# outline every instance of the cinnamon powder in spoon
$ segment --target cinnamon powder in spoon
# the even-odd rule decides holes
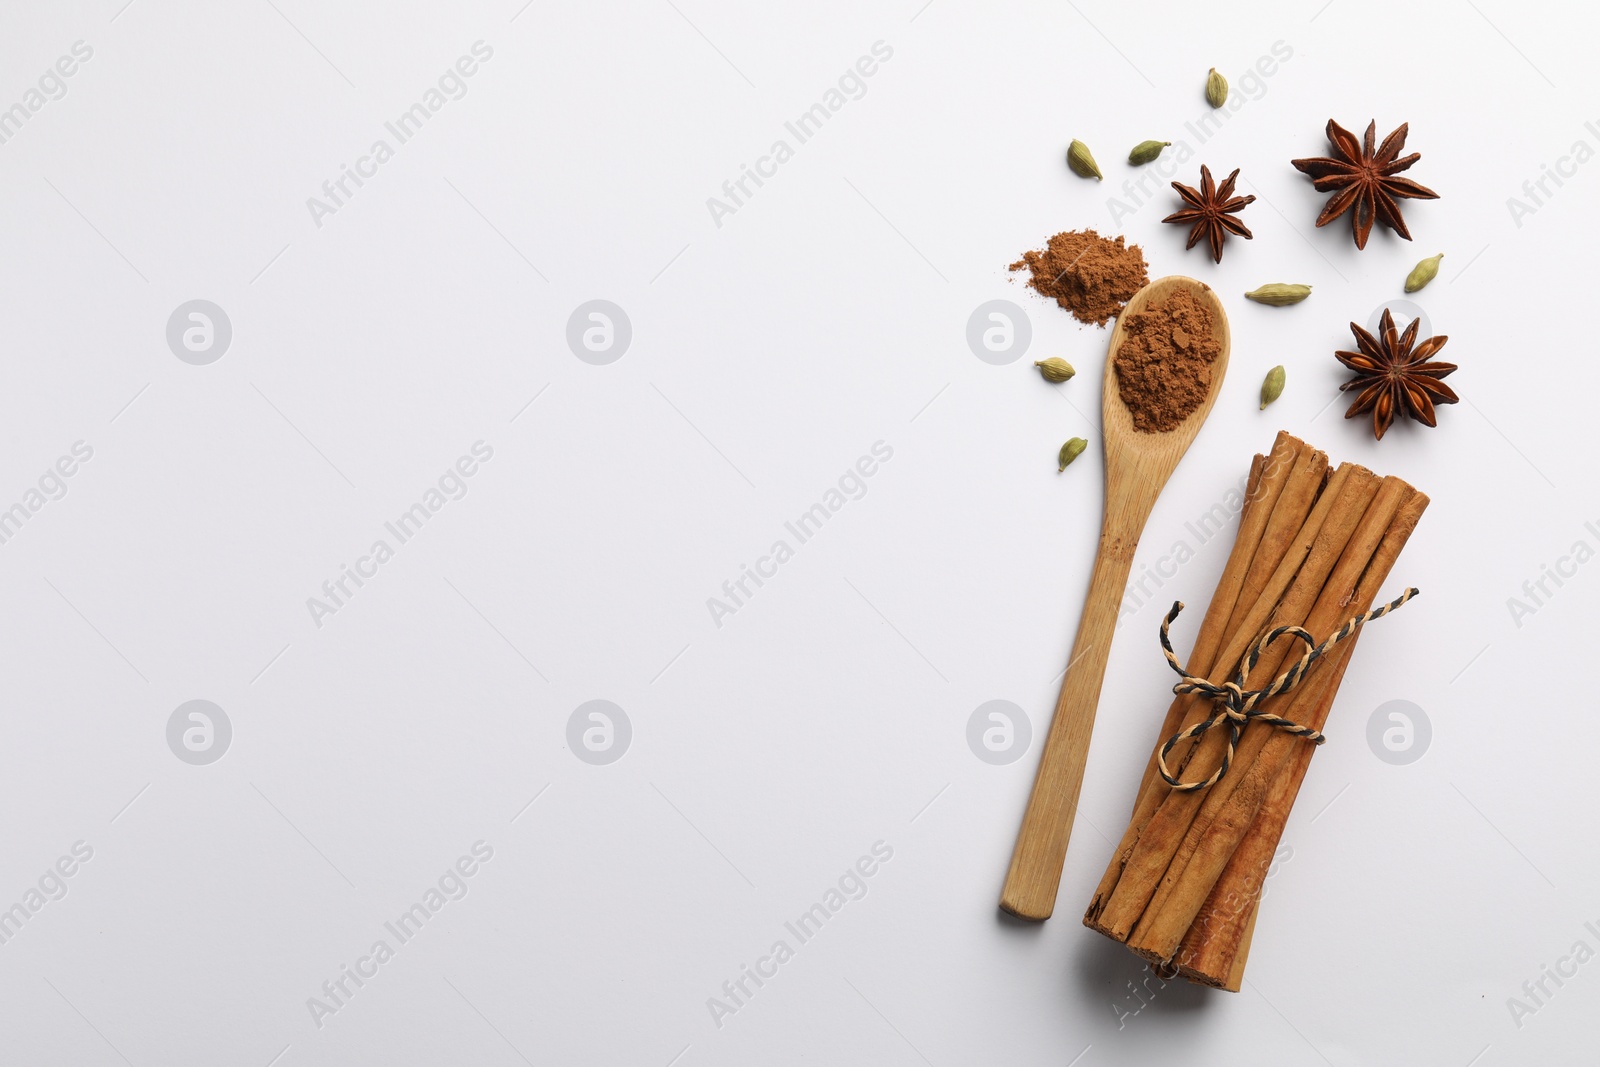
[[[1129,410],[1137,432],[1158,433],[1172,430],[1202,405],[1212,389],[1212,366],[1222,348],[1214,334],[1214,318],[1209,307],[1195,299],[1189,289],[1176,288],[1160,303],[1148,303],[1143,310],[1123,317],[1124,338],[1114,360],[1119,395]]]

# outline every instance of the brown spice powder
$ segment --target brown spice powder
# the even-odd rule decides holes
[[[1214,320],[1210,308],[1197,300],[1188,289],[1174,289],[1163,302],[1150,304],[1123,320],[1124,339],[1115,358],[1119,394],[1131,413],[1135,429],[1148,434],[1172,430],[1202,405],[1211,390],[1213,364],[1222,349],[1214,334]]]
[[[1052,298],[1081,321],[1102,326],[1121,311],[1126,303],[1148,280],[1147,266],[1140,247],[1126,244],[1124,238],[1106,239],[1093,230],[1061,232],[1050,238],[1045,249],[1027,252],[1008,268],[1016,272],[1026,267],[1032,273],[1028,285],[1046,297]]]

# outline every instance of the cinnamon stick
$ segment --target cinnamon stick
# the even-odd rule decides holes
[[[1316,452],[1313,448],[1281,430],[1268,454],[1253,457],[1239,529],[1191,653],[1194,669],[1210,671],[1227,632],[1225,627],[1280,497],[1297,467]],[[1121,860],[1130,852],[1141,828],[1166,788],[1155,789],[1152,784],[1158,784],[1156,753],[1164,738],[1181,729],[1183,717],[1194,705],[1192,697],[1178,696],[1172,701],[1141,779],[1129,825],[1101,882],[1102,891],[1108,895],[1121,871]]]
[[[1303,745],[1293,751],[1286,767],[1278,774],[1259,810],[1176,953],[1180,973],[1196,981],[1238,990],[1259,897],[1259,884],[1251,888],[1251,871],[1274,855],[1315,746]],[[1348,601],[1351,615],[1367,611],[1428,504],[1427,495],[1412,489],[1400,504],[1381,542]],[[1319,730],[1325,721],[1352,650],[1347,650],[1334,674],[1326,698],[1317,705],[1315,719],[1307,721]],[[1245,901],[1245,906],[1220,907],[1230,897]],[[1335,653],[1354,644],[1354,638],[1335,649]]]
[[[1257,844],[1248,844],[1271,811],[1292,805],[1298,786],[1290,774],[1279,774],[1251,826],[1186,934],[1172,961],[1182,976],[1194,982],[1237,992],[1242,984],[1242,957],[1252,936],[1267,875],[1279,840],[1275,834],[1264,862]],[[1317,718],[1324,722],[1360,636],[1359,632],[1333,651],[1339,662],[1327,664],[1331,671],[1324,680]],[[1303,744],[1293,759],[1309,761],[1315,746]],[[1232,952],[1233,965],[1228,967],[1225,957]]]
[[[1234,958],[1234,964],[1221,987],[1231,992],[1239,992],[1242,987],[1244,966],[1260,911],[1260,901],[1258,897],[1255,907],[1249,908],[1249,917],[1240,943],[1240,947]],[[1190,980],[1205,982],[1205,978],[1198,975]]]
[[[1304,479],[1289,489],[1289,493],[1281,499],[1281,506],[1274,511],[1274,528],[1263,541],[1263,547],[1253,559],[1225,631],[1229,635],[1239,632],[1249,610],[1255,606],[1293,543],[1294,534],[1302,528],[1304,521],[1325,484],[1326,478],[1319,481]],[[1319,474],[1327,471],[1327,454],[1317,451],[1308,456],[1308,469]]]
[[[1233,635],[1218,663],[1236,664],[1286,597],[1284,609],[1302,619],[1321,590],[1353,527],[1352,512],[1359,518],[1376,490],[1376,479],[1369,470],[1352,464],[1342,464],[1335,472],[1265,585],[1256,604],[1245,614],[1241,629]],[[1120,941],[1127,941],[1161,883],[1207,792],[1169,791],[1142,830],[1110,895],[1092,902],[1084,923]],[[1219,764],[1225,747],[1224,730],[1214,730],[1199,738],[1178,773],[1191,762],[1210,771]],[[1318,536],[1330,518],[1333,523],[1328,538]]]
[[[1209,793],[1163,882],[1128,942],[1130,948],[1149,959],[1165,961],[1178,954],[1182,939],[1203,921],[1199,918],[1225,868],[1232,862],[1240,844],[1255,820],[1282,768],[1274,742],[1297,741],[1301,749],[1315,747],[1305,740],[1275,731],[1276,736],[1253,752],[1246,750],[1242,739],[1233,769]],[[1290,696],[1301,697],[1273,712],[1316,729],[1321,727],[1317,707],[1331,700],[1348,659],[1353,639],[1340,643]],[[1242,911],[1252,906],[1267,868],[1240,865],[1239,882],[1219,897],[1224,908]],[[1255,723],[1246,732],[1261,736],[1258,730],[1267,730]],[[1221,789],[1231,779],[1238,779],[1232,790]]]
[[[1247,726],[1235,750],[1230,772],[1209,789],[1187,794],[1196,810],[1129,939],[1130,948],[1152,959],[1167,960],[1176,949],[1258,809],[1265,792],[1264,780],[1273,768],[1261,766],[1269,747],[1274,759],[1284,742],[1307,742],[1258,723]],[[1300,577],[1273,613],[1267,627],[1302,624],[1320,642],[1347,619],[1347,598],[1390,523],[1405,485],[1398,479],[1379,480],[1363,469],[1353,471],[1309,553]],[[1296,690],[1273,700],[1270,711],[1301,723],[1320,696],[1320,686],[1311,682],[1326,664],[1318,664]],[[1268,682],[1306,650],[1298,642],[1283,639],[1266,649],[1249,684],[1254,689]],[[1218,760],[1227,738],[1217,737]]]
[[[1218,684],[1232,675],[1243,656],[1262,632],[1310,606],[1327,574],[1323,569],[1327,554],[1337,555],[1340,546],[1323,538],[1323,528],[1331,519],[1342,536],[1347,536],[1348,511],[1364,509],[1375,476],[1364,467],[1349,463],[1340,465],[1327,479],[1322,491],[1262,587],[1255,603],[1246,609],[1235,609],[1235,627],[1215,667],[1213,682]],[[1222,748],[1219,738],[1190,739],[1187,752],[1182,744],[1176,747],[1167,765],[1180,774],[1200,750],[1208,752],[1213,764],[1220,759]],[[1211,703],[1195,695],[1195,709],[1185,717],[1185,728],[1211,715]],[[1315,573],[1304,570],[1312,551],[1319,552]],[[1284,600],[1289,596],[1292,607],[1285,611]]]
[[[1327,455],[1281,431],[1263,468],[1261,499],[1248,516],[1242,515],[1240,531],[1191,656],[1194,671],[1202,669],[1219,680],[1230,672],[1239,655],[1234,631],[1219,620],[1231,619],[1240,597],[1250,596],[1252,608],[1261,594],[1261,580],[1246,588],[1258,559],[1270,561],[1274,570],[1282,563],[1325,481]],[[1172,703],[1149,759],[1129,825],[1103,877],[1083,921],[1092,928],[1103,930],[1098,920],[1101,907],[1109,899],[1148,821],[1169,792],[1156,770],[1157,752],[1165,739],[1206,715],[1207,703],[1192,695],[1180,695]],[[1188,744],[1173,758],[1179,763],[1188,756]]]

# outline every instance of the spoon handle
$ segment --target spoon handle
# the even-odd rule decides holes
[[[1147,502],[1123,499],[1117,507],[1109,498],[1098,553],[1062,687],[1000,900],[1000,908],[1021,918],[1040,921],[1052,914],[1079,797],[1099,696],[1122,600],[1138,540],[1151,506]]]

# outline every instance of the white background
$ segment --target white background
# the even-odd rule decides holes
[[[319,5],[299,0],[7,3],[0,17],[0,109],[15,103],[79,40],[94,54],[0,149],[1,508],[16,503],[77,440],[94,455],[1,549],[0,908],[16,903],[77,840],[94,854],[0,951],[0,1058],[9,1064],[1080,1064],[1566,1064],[1591,1062],[1600,962],[1588,963],[1517,1025],[1506,1002],[1600,923],[1590,737],[1596,564],[1583,567],[1518,626],[1506,604],[1600,520],[1593,478],[1595,163],[1532,202],[1522,190],[1581,141],[1600,149],[1591,10],[1490,0],[1413,7],[1359,0],[1243,5],[836,3],[778,9],[689,1]],[[1055,919],[1039,927],[1001,921],[994,906],[1089,573],[1101,506],[1097,448],[1059,477],[1053,456],[1067,436],[1095,437],[1104,340],[1008,276],[1005,265],[1056,231],[1091,226],[1141,243],[1155,275],[1191,273],[1221,290],[1234,329],[1231,367],[1215,410],[1154,511],[1134,570],[1156,563],[1283,429],[1426,490],[1434,501],[1392,577],[1424,592],[1361,645],[1285,836],[1240,994],[1171,985],[1135,1014],[1139,961],[1077,922],[1122,827],[1173,681],[1155,643],[1165,601],[1207,602],[1233,533],[1209,542],[1118,635]],[[1435,251],[1444,269],[1418,299],[1460,370],[1437,430],[1341,421],[1334,352]],[[1414,244],[1380,229],[1358,254],[1345,224],[1313,229],[1322,198],[1287,161],[1324,152],[1328,117],[1356,130],[1411,122],[1412,176],[1443,198],[1407,206]],[[1177,197],[1127,198],[1127,148],[1150,137],[1197,148],[1178,178],[1241,167],[1254,241],[1230,240],[1220,268],[1160,221]],[[306,1004],[479,839],[495,851],[454,901],[319,1028]],[[480,439],[494,458],[336,614],[314,624],[306,603]],[[719,228],[705,205],[880,40],[894,52],[849,104]],[[894,456],[752,599],[716,627],[706,604],[880,440]],[[316,226],[306,204],[481,39],[494,56],[354,197]],[[720,1028],[706,1005],[879,840],[894,858]],[[1033,720],[1034,744],[1018,762],[993,767],[967,748],[967,718],[990,699],[1014,700]],[[995,298],[1027,308],[1033,347],[1009,367],[980,363],[964,340],[971,310]],[[621,360],[593,367],[567,349],[568,315],[597,297],[626,309],[634,339]],[[234,728],[223,759],[192,767],[167,748],[167,718],[188,699],[216,701]],[[234,336],[221,360],[194,367],[167,348],[168,315],[197,297],[225,308]],[[623,759],[594,767],[567,748],[567,718],[592,698],[625,708],[634,736]],[[1372,710],[1398,698],[1424,708],[1434,735],[1423,759],[1394,767],[1365,742]],[[1213,64],[1245,102],[1203,146],[1191,132]],[[1248,304],[1238,294],[1271,280],[1312,283],[1312,299],[1288,310]],[[1075,179],[1061,157],[1074,136],[1096,151],[1107,181]],[[1246,92],[1240,78],[1279,41],[1293,54]],[[1080,376],[1049,387],[1028,364],[1057,354]],[[1279,362],[1289,387],[1265,414],[1255,390]]]

